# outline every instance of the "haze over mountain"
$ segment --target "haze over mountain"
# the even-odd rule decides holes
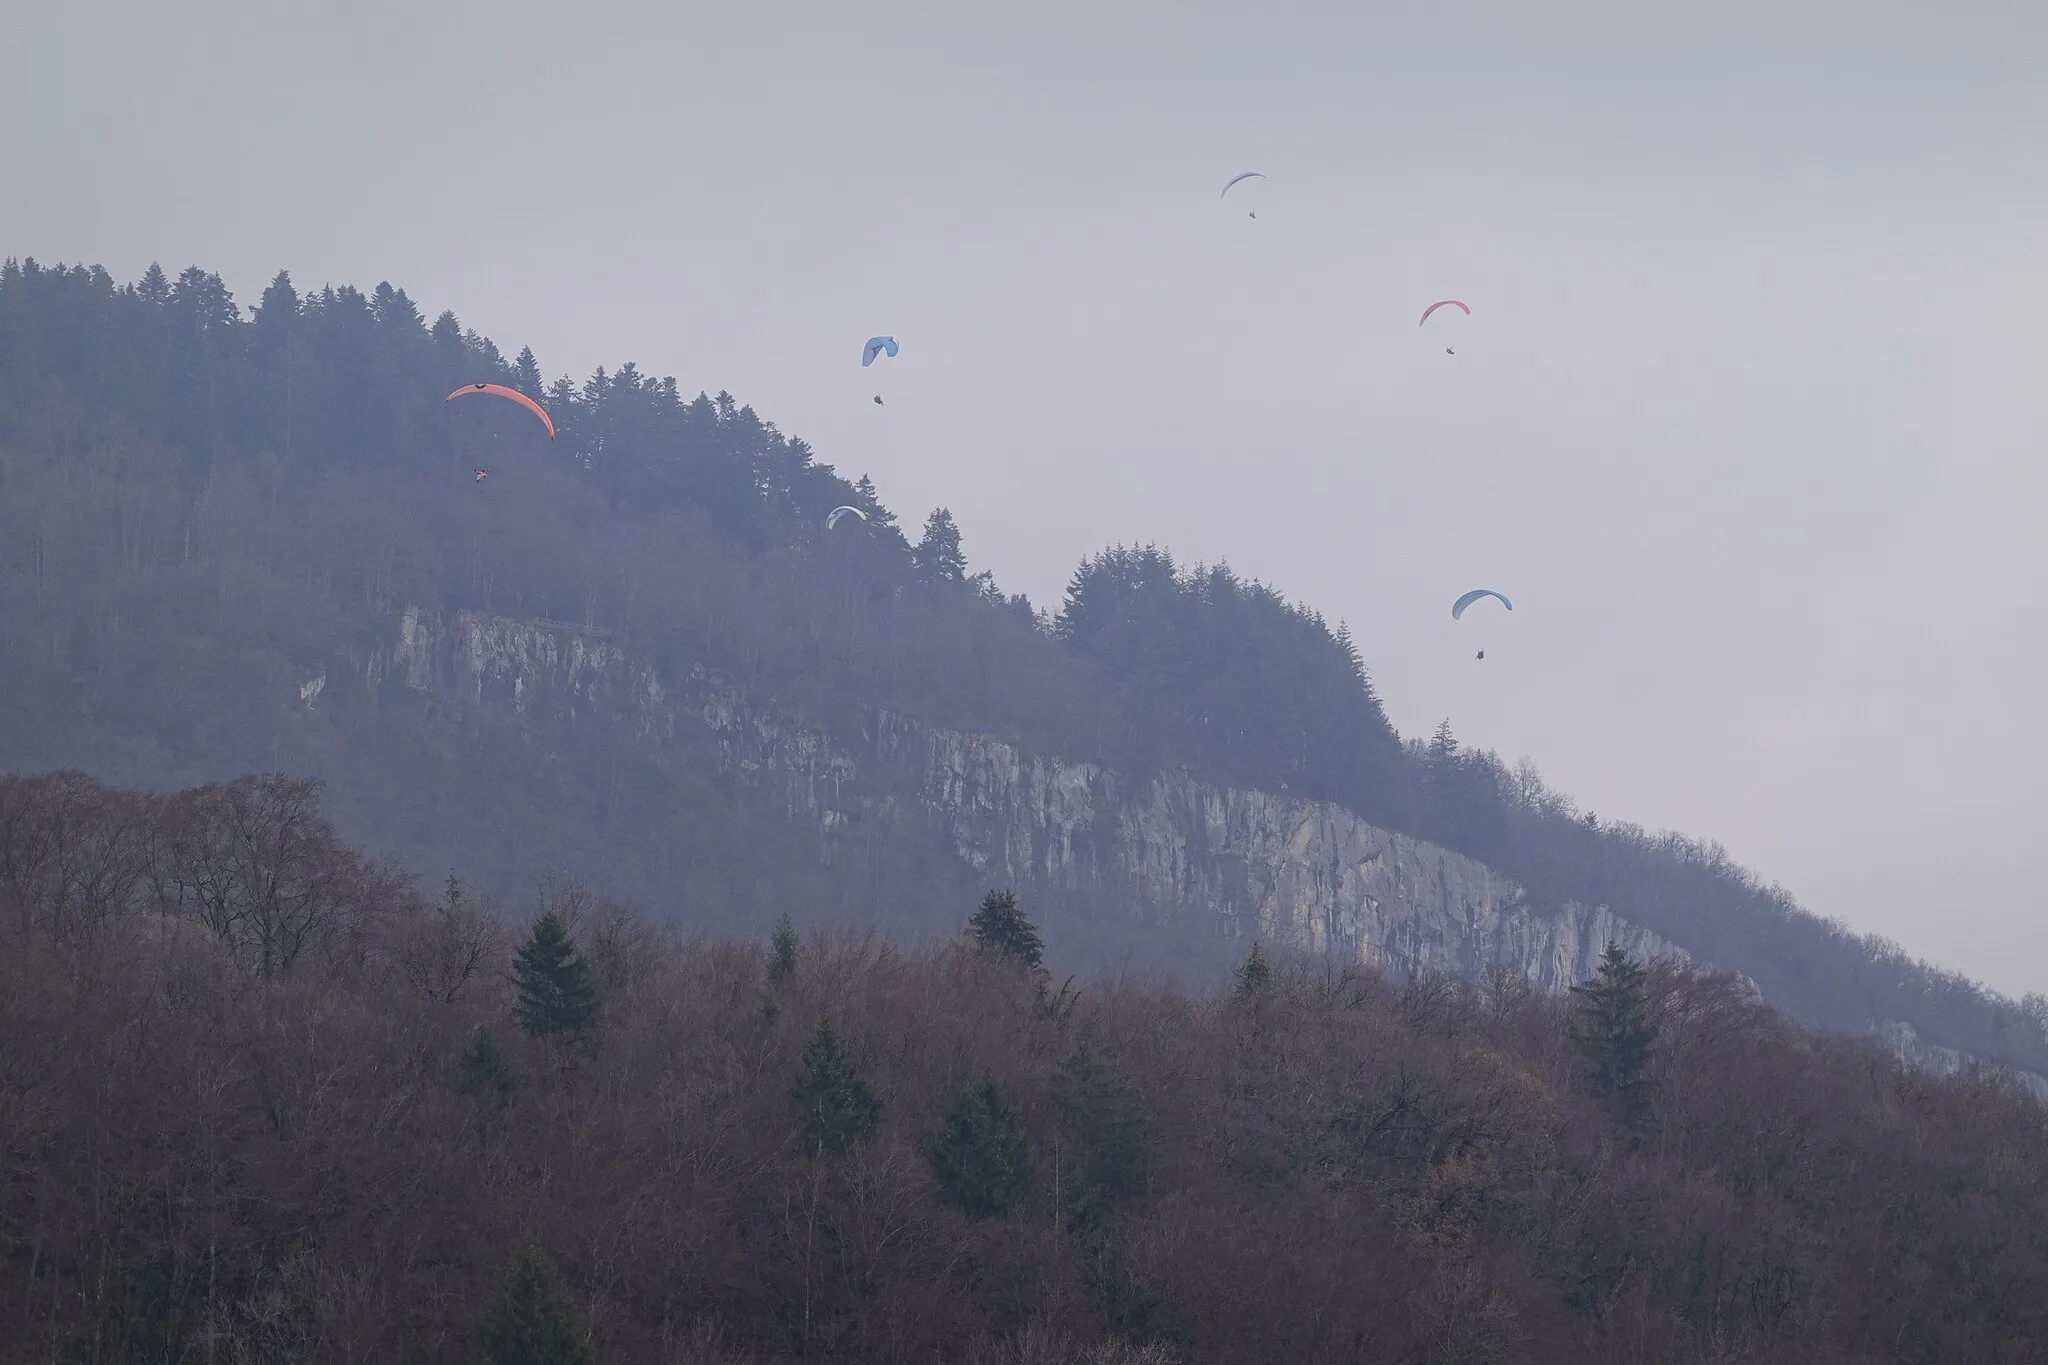
[[[869,470],[901,507],[952,506],[977,564],[1049,603],[1081,555],[1149,538],[1281,585],[1375,642],[1369,663],[1395,723],[1417,735],[1448,713],[1467,740],[1533,759],[1591,808],[1715,838],[1814,906],[2018,993],[2048,976],[2048,923],[2033,884],[2048,647],[2016,612],[2044,586],[2038,435],[2048,417],[2048,161],[2048,13],[2035,3],[1723,5],[1685,19],[1624,5],[1387,7],[1043,4],[1003,15],[914,5],[612,6],[597,24],[518,4],[295,9],[211,0],[153,12],[92,2],[12,15],[0,116],[0,238],[9,254],[101,262],[131,280],[153,260],[204,262],[249,302],[282,264],[304,285],[389,278],[486,333],[532,343],[550,377],[634,358],[688,387],[736,392],[845,470]],[[1512,588],[1518,614],[1481,669],[1443,612],[1450,595],[1477,582]],[[1450,292],[1476,306],[1455,363],[1415,338],[1417,305]],[[877,329],[906,343],[878,410],[852,354]],[[1250,166],[1269,173],[1255,222],[1216,203],[1215,186]]]

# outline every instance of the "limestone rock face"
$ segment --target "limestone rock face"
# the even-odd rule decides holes
[[[740,691],[699,669],[665,680],[598,630],[464,612],[445,617],[409,607],[388,642],[359,663],[371,692],[396,687],[485,712],[624,730],[637,748],[679,763],[712,761],[728,789],[815,833],[817,857],[827,864],[855,861],[861,838],[922,838],[945,850],[970,882],[1028,890],[1048,927],[1064,914],[1123,915],[1189,939],[1261,941],[1396,973],[1433,972],[1471,979],[1505,966],[1548,993],[1590,978],[1608,941],[1640,958],[1690,959],[1685,949],[1601,906],[1535,907],[1519,885],[1475,860],[1414,838],[1377,828],[1342,807],[1268,792],[1226,788],[1179,773],[1133,778],[1087,762],[1029,753],[997,737],[942,729],[882,709],[862,712],[857,741],[755,707]],[[1871,1021],[1870,1029],[1906,1061],[1940,1071],[1958,1070],[1968,1059],[1924,1042],[1902,1021]],[[2028,1076],[2023,1082],[2048,1096],[2048,1081]],[[300,688],[304,706],[320,689]]]

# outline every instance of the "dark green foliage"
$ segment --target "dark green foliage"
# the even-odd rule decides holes
[[[1245,961],[1235,973],[1234,996],[1241,1000],[1256,1001],[1265,999],[1273,993],[1274,986],[1272,968],[1263,955],[1259,944],[1255,939]]]
[[[965,581],[965,559],[961,547],[961,534],[949,509],[940,506],[929,515],[920,541],[913,551],[913,561],[918,579],[929,584],[958,583]]]
[[[1579,1005],[1571,1037],[1589,1065],[1588,1080],[1595,1093],[1613,1099],[1627,1122],[1639,1122],[1647,1113],[1651,1096],[1648,1069],[1657,1038],[1657,1027],[1651,1016],[1646,973],[1619,945],[1609,942],[1601,959],[1596,980],[1570,988]]]
[[[1094,1225],[1118,1209],[1134,1203],[1146,1190],[1149,1123],[1143,1102],[1129,1076],[1085,1037],[1073,1053],[1061,1063],[1056,1078],[1056,1098],[1065,1123],[1066,1139],[1061,1157],[1061,1201],[1069,1218],[1078,1226]]]
[[[969,932],[979,947],[1004,959],[1018,963],[1035,972],[1042,968],[1043,942],[1035,926],[1019,907],[1014,893],[1009,890],[990,890],[969,920]]]
[[[479,1337],[486,1365],[594,1365],[596,1358],[575,1323],[575,1314],[552,1261],[531,1239],[517,1250],[506,1270],[494,1302],[479,1328]]]
[[[806,1150],[822,1157],[839,1156],[872,1136],[879,1126],[883,1102],[862,1076],[828,1020],[822,1021],[804,1051],[801,1071],[790,1093],[799,1115]]]
[[[993,1217],[1009,1212],[1024,1187],[1029,1156],[1021,1121],[993,1079],[985,1078],[957,1090],[950,1100],[940,1130],[927,1147],[927,1160],[945,1192],[971,1217]]]
[[[1154,749],[1141,757],[1160,764],[1180,753],[1199,752],[1231,780],[1286,789],[1301,796],[1343,802],[1380,821],[1399,819],[1403,811],[1402,753],[1348,633],[1332,634],[1320,616],[1221,566],[1181,570],[1164,550],[1118,547],[1087,560],[1073,577],[1054,629],[1059,640],[1110,667],[1128,711],[1141,717]]]
[[[476,1100],[487,1107],[501,1106],[510,1100],[518,1087],[518,1078],[488,1028],[478,1025],[473,1031],[458,1061],[456,1083],[459,1092]]]
[[[766,973],[771,983],[780,983],[795,975],[799,960],[800,940],[788,915],[784,914],[778,920],[771,938],[771,954]]]
[[[587,967],[564,921],[554,911],[546,911],[536,921],[528,941],[516,953],[514,975],[519,997],[514,1012],[524,1030],[533,1037],[575,1036],[582,1033],[594,1021],[598,1000]]]
[[[1507,821],[1497,764],[1489,761],[1490,756],[1462,752],[1447,720],[1441,722],[1423,753],[1420,766],[1423,804],[1419,824],[1425,837],[1486,861],[1498,856],[1507,839]]]

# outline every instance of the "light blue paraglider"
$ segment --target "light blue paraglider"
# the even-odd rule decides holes
[[[1460,618],[1467,607],[1483,597],[1491,597],[1500,601],[1507,610],[1513,611],[1512,604],[1506,596],[1493,590],[1485,589],[1476,589],[1468,592],[1459,597],[1453,605],[1451,613],[1454,619]]]
[[[865,522],[867,518],[866,513],[857,507],[849,506],[841,506],[829,512],[826,522],[826,530],[831,531],[843,517],[850,514]]]
[[[1244,180],[1251,178],[1269,178],[1264,173],[1253,171],[1246,171],[1238,174],[1228,181],[1219,195],[1219,199],[1224,197],[1232,187]]]
[[[898,344],[892,336],[873,336],[868,339],[864,347],[862,362],[863,368],[871,365],[877,355],[885,353],[892,358],[898,354]]]

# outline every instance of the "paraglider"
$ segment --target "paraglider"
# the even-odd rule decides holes
[[[1475,658],[1482,661],[1485,657],[1485,652],[1482,648],[1476,654]]]
[[[1488,589],[1476,589],[1463,594],[1454,602],[1451,613],[1454,619],[1461,618],[1466,609],[1481,598],[1491,597],[1501,602],[1507,610],[1512,611],[1512,604],[1507,597],[1498,592]]]
[[[552,440],[556,435],[556,428],[546,411],[533,399],[513,388],[491,383],[476,383],[461,387],[449,394],[444,402],[469,394],[486,394],[511,400],[523,406],[539,417]]]
[[[861,364],[864,368],[870,366],[878,355],[885,354],[893,359],[898,353],[898,344],[892,336],[877,335],[869,338],[864,345]],[[877,393],[873,398],[873,402],[879,406],[884,405],[882,397]]]
[[[1460,300],[1452,299],[1444,299],[1433,303],[1426,308],[1418,322],[1418,326],[1424,324],[1435,311],[1446,306],[1455,306],[1469,316],[1471,312],[1470,308]]]
[[[1252,178],[1269,179],[1264,173],[1253,171],[1246,171],[1238,174],[1228,181],[1219,194],[1219,199],[1226,196],[1232,187],[1245,180]],[[1249,216],[1255,220],[1256,212],[1252,211]]]
[[[865,522],[867,518],[867,514],[859,508],[851,506],[840,506],[829,513],[825,524],[828,531],[832,530],[840,520],[849,514]]]
[[[484,481],[487,477],[487,471],[482,467],[478,467],[474,470],[473,477],[473,482],[480,483]]]

